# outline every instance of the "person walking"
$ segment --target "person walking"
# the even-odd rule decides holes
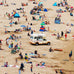
[[[19,70],[22,70],[24,73],[24,69],[22,68],[24,68],[24,64],[22,62]]]
[[[31,72],[33,72],[33,67],[32,63],[30,68]]]

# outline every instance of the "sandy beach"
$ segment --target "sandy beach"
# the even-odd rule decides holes
[[[22,45],[22,49],[23,48],[22,50],[21,48],[19,52],[15,54],[11,54],[11,48],[10,50],[6,44],[6,38],[13,34],[14,33],[10,33],[6,34],[5,33],[5,26],[7,26],[9,27],[6,27],[8,31],[9,30],[12,30],[10,31],[17,29],[15,28],[19,28],[23,29],[19,26],[23,25],[27,26],[29,22],[30,23],[33,23],[32,27],[30,24],[31,29],[36,31],[34,33],[38,34],[43,33],[39,31],[40,27],[41,27],[40,23],[43,21],[39,20],[41,21],[33,21],[32,18],[33,15],[30,14],[30,12],[33,7],[39,5],[37,4],[33,4],[33,1],[23,0],[6,0],[6,1],[9,6],[0,5],[0,39],[3,40],[2,43],[1,48],[5,50],[0,50],[0,70],[0,74],[6,74],[4,73],[11,74],[19,74],[19,69],[21,62],[23,62],[25,67],[25,72],[21,71],[21,74],[35,74],[33,73],[38,74],[38,73],[41,74],[56,74],[56,73],[55,70],[57,70],[62,69],[64,72],[64,74],[74,74],[74,54],[73,55],[71,60],[69,60],[69,54],[72,49],[72,53],[74,53],[74,40],[73,41],[72,35],[74,35],[74,26],[68,26],[65,24],[69,23],[69,24],[73,23],[74,25],[74,16],[70,16],[70,12],[59,13],[61,16],[61,21],[65,23],[63,24],[56,24],[54,23],[55,17],[59,14],[55,12],[57,11],[55,10],[62,8],[60,9],[65,10],[65,7],[61,7],[53,6],[54,1],[55,2],[59,3],[61,1],[59,0],[40,0],[42,3],[43,1],[43,6],[44,8],[48,8],[49,10],[50,11],[46,12],[41,11],[40,14],[45,14],[46,16],[46,20],[49,20],[51,24],[45,25],[45,27],[47,31],[49,26],[50,30],[51,31],[43,32],[48,40],[50,40],[51,44],[52,45],[37,45],[39,46],[32,45],[28,42],[30,42],[30,37],[27,36],[28,31],[23,31],[19,33],[15,33],[16,36],[21,36],[21,39],[16,40],[18,41],[13,40],[10,40],[9,43],[10,45],[11,41],[13,41],[14,45],[12,46],[14,46],[21,41]],[[18,60],[17,64],[16,63],[15,59],[20,56],[19,55],[19,54],[21,51],[24,57],[26,52],[28,55],[28,57],[30,57],[30,53],[35,51],[36,50],[37,50],[41,57],[42,58],[30,58],[30,61],[34,62],[33,63],[33,72],[30,71],[30,66],[32,65],[25,63],[24,64],[25,60],[23,59],[18,59]],[[10,14],[14,11],[12,10],[16,10],[18,13],[19,13],[21,18],[19,20],[19,24],[17,25],[13,24],[11,28],[10,26],[10,21],[6,15],[4,14],[6,14],[6,12],[10,13]],[[71,29],[71,33],[69,34],[67,34],[67,40],[59,40],[58,41],[57,36],[52,36],[53,33],[57,34],[57,33],[61,34],[61,31],[63,31],[65,35],[65,31],[69,29],[70,27]],[[26,11],[25,15],[27,15],[28,21],[25,21],[25,17],[21,16],[24,14],[22,13],[20,13],[18,9],[17,11],[16,9],[18,8],[24,8],[25,12]],[[39,62],[44,61],[47,66],[46,68],[46,66],[43,68],[37,67],[36,64],[41,63]],[[10,65],[18,65],[18,67],[1,67],[2,66],[4,65],[4,62],[8,62],[9,66]],[[63,51],[59,51],[49,52],[49,48],[52,47],[54,49],[63,49]],[[74,0],[67,0],[68,4],[74,7]],[[29,6],[21,6],[21,3],[26,3],[27,1],[28,5]],[[17,21],[17,18],[14,18],[13,21]],[[16,3],[16,5],[11,5],[11,3]],[[35,15],[36,18],[38,18],[38,15]],[[46,54],[44,57],[43,54]],[[57,74],[61,74],[62,73],[57,73]],[[36,0],[37,1],[38,3],[38,0]],[[55,66],[53,67],[50,66]],[[3,16],[5,15],[5,17]],[[1,3],[1,0],[0,1]],[[74,12],[73,13],[74,15]],[[30,34],[30,31],[29,32]]]

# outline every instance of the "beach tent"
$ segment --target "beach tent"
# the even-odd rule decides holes
[[[45,12],[49,11],[45,8],[44,11]]]
[[[20,16],[17,12],[14,16],[14,18],[20,18]]]
[[[53,6],[57,6],[57,2],[56,1],[53,5]]]

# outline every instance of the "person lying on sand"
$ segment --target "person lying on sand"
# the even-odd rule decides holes
[[[41,61],[40,63],[35,66],[45,66],[45,62]]]
[[[6,62],[5,61],[4,66],[1,67],[8,67],[8,62]]]

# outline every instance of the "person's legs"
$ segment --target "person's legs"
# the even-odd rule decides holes
[[[31,67],[31,71],[32,73],[32,69]]]

